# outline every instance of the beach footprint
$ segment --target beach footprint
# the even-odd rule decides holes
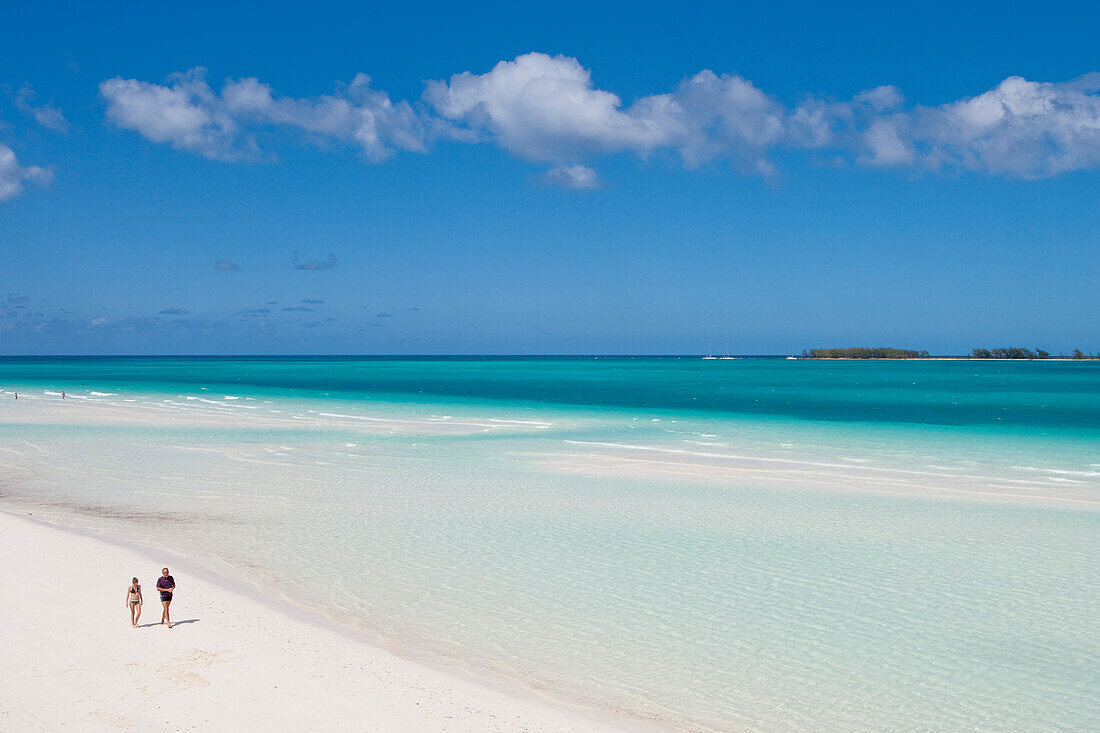
[[[169,691],[177,691],[207,686],[211,683],[200,673],[213,665],[223,653],[194,649],[190,653],[179,656],[157,666],[152,682],[147,682],[139,687],[144,693],[155,693]],[[141,667],[135,664],[126,666]]]
[[[94,718],[114,728],[125,729],[133,728],[135,724],[132,720],[126,718],[115,714],[103,711],[94,711],[88,714]]]
[[[162,666],[162,672],[167,680],[174,684],[179,690],[202,686],[208,686],[209,682],[199,672],[208,668],[216,661],[221,652],[210,652],[196,649],[187,655],[183,655]]]

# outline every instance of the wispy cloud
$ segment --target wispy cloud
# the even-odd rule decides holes
[[[286,312],[314,312],[314,309],[306,306],[294,306],[292,307],[283,307],[282,310]]]
[[[214,266],[215,270],[224,272],[233,271],[237,271],[241,268],[235,263],[228,260],[218,260]]]
[[[551,169],[544,174],[544,180],[549,184],[573,190],[591,190],[599,187],[599,177],[595,170],[583,165],[560,165]]]
[[[30,182],[41,185],[46,185],[54,178],[51,170],[35,166],[21,166],[14,152],[7,146],[0,144],[0,203],[19,195],[24,189],[24,182]]]
[[[70,72],[75,73],[79,73],[79,66],[75,60],[75,58],[72,53],[68,51],[64,51],[60,55],[59,59]]]
[[[331,253],[324,260],[300,260],[298,251],[292,252],[292,268],[305,271],[321,271],[333,269],[337,263],[337,256]]]
[[[168,315],[181,316],[190,315],[192,312],[185,308],[171,307],[159,311],[158,313],[161,315]]]
[[[374,318],[379,319],[388,319],[393,318],[393,314],[390,312],[380,312],[375,314]]]
[[[304,304],[313,305],[322,304],[325,302],[323,299],[311,298],[307,298],[299,301]]]
[[[265,315],[271,312],[269,308],[257,308],[255,309],[249,309],[238,311],[234,314],[240,316],[252,316]]]
[[[392,101],[362,74],[325,96],[296,98],[281,96],[256,78],[228,79],[217,92],[207,83],[202,68],[174,75],[162,84],[117,77],[99,85],[109,119],[152,140],[213,158],[230,160],[258,156],[258,135],[269,129],[290,129],[318,142],[334,141],[356,146],[371,160],[383,159],[397,150],[426,151],[434,140],[492,143],[523,159],[549,165],[545,181],[572,189],[592,189],[600,183],[592,161],[604,155],[628,153],[646,159],[666,151],[688,169],[723,159],[744,172],[765,176],[776,175],[775,153],[781,150],[819,150],[850,164],[938,171],[963,171],[1018,178],[1046,177],[1100,166],[1100,72],[1063,82],[1035,82],[1012,76],[986,92],[938,106],[908,105],[899,89],[886,85],[863,91],[844,101],[811,96],[786,105],[740,75],[703,70],[686,77],[671,89],[625,102],[615,93],[594,85],[591,71],[573,57],[531,53],[500,62],[484,73],[465,72],[427,83],[418,102]],[[331,269],[336,258],[295,263],[299,269]]]
[[[23,295],[14,293],[10,293],[7,297],[7,302],[11,304],[19,305],[24,304],[30,301],[30,296]]]
[[[224,321],[212,321],[201,318],[176,318],[168,319],[155,316],[106,318],[102,317],[87,319],[68,317],[47,317],[40,313],[34,313],[21,318],[14,322],[0,322],[0,332],[30,336],[36,334],[49,334],[52,338],[63,339],[65,343],[78,343],[81,339],[90,338],[96,343],[112,343],[120,346],[152,338],[163,337],[166,343],[180,344],[180,339],[206,339],[224,335],[229,324]],[[253,321],[250,326],[257,326]]]
[[[59,108],[54,107],[51,102],[40,104],[35,104],[37,94],[28,82],[22,86],[14,96],[14,103],[17,109],[33,118],[36,122],[44,127],[63,133],[68,131],[69,124]]]

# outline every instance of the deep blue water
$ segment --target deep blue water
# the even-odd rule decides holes
[[[175,389],[180,384],[256,389],[357,399],[374,395],[488,400],[615,408],[637,408],[751,416],[779,416],[821,421],[922,423],[939,425],[1100,430],[1100,361],[833,361],[756,358],[705,360],[695,357],[454,358],[342,357],[7,357],[0,360],[0,383],[39,384],[57,389],[93,388]]]

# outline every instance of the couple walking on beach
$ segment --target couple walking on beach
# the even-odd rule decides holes
[[[156,586],[159,592],[163,609],[161,623],[171,629],[172,625],[169,610],[175,588],[174,578],[169,574],[169,570],[166,566],[161,572],[161,576],[157,581]],[[134,577],[127,593],[127,604],[131,613],[131,623],[133,628],[138,628],[143,602],[141,588],[138,578]]]

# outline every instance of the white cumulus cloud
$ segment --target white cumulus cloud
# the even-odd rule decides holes
[[[784,109],[750,82],[738,76],[718,75],[705,69],[680,84],[672,94],[667,109],[681,132],[673,139],[686,165],[694,166],[718,157],[730,156],[746,160],[758,173],[772,173],[772,166],[766,159],[766,151],[781,140],[784,134]]]
[[[1067,82],[1054,83],[1029,81],[1019,77],[1009,77],[993,89],[977,96],[934,108],[918,108],[911,114],[913,143],[920,149],[923,162],[930,167],[951,166],[991,174],[1027,178],[1048,177],[1071,171],[1100,167],[1100,75],[1095,72]]]
[[[281,96],[257,78],[228,79],[218,93],[207,84],[202,68],[175,75],[162,84],[117,77],[99,85],[111,121],[155,141],[220,160],[255,157],[261,135],[274,129],[289,130],[317,144],[335,142],[355,147],[371,160],[381,160],[399,150],[424,151],[441,139],[497,145],[520,159],[548,165],[544,181],[571,188],[595,188],[600,181],[592,163],[601,156],[626,153],[646,160],[663,151],[689,169],[722,159],[742,170],[769,177],[778,171],[773,160],[781,150],[815,150],[835,161],[885,168],[955,171],[1031,179],[1100,167],[1100,72],[1066,82],[1035,82],[1011,76],[989,91],[935,107],[908,104],[900,89],[888,84],[865,90],[846,101],[811,96],[787,106],[741,76],[704,70],[684,78],[670,90],[627,101],[594,83],[592,73],[573,57],[532,52],[500,62],[484,73],[465,72],[426,82],[420,101],[394,101],[361,73],[329,94],[300,98]]]
[[[196,68],[184,73],[171,75],[165,85],[117,77],[103,81],[98,88],[107,105],[107,118],[118,126],[136,131],[153,142],[169,144],[178,149],[195,152],[213,159],[233,160],[255,151],[254,143],[243,137],[232,116],[224,109],[224,105],[206,83],[204,69]]]
[[[656,125],[640,110],[623,110],[620,98],[613,93],[593,88],[590,73],[573,58],[531,53],[497,64],[491,71],[480,75],[466,72],[452,76],[449,81],[428,81],[423,97],[439,114],[495,141],[511,152],[531,160],[555,162],[572,157],[623,150],[648,150],[668,142],[666,129]]]
[[[593,87],[591,73],[574,58],[531,53],[500,63],[486,74],[460,73],[445,81],[428,81],[423,97],[443,118],[472,133],[467,138],[492,141],[519,156],[530,160],[562,164],[601,154],[626,151],[645,156],[660,148],[674,149],[689,167],[721,156],[747,159],[758,171],[768,168],[762,153],[783,135],[782,107],[743,78],[703,71],[686,80],[670,93],[643,97],[626,107],[615,93]]]
[[[351,83],[339,86],[335,94],[308,98],[278,97],[271,87],[254,78],[227,80],[218,94],[206,82],[204,69],[199,68],[171,76],[164,85],[118,77],[100,83],[100,93],[107,105],[108,118],[116,125],[135,131],[150,140],[220,160],[232,160],[255,157],[259,150],[256,134],[266,126],[300,131],[316,142],[336,141],[357,146],[371,160],[385,159],[394,149],[425,150],[425,127],[409,102],[393,103],[385,93],[372,89],[367,75],[357,75]]]
[[[887,118],[874,119],[863,133],[863,140],[867,152],[859,157],[859,162],[874,166],[898,166],[911,164],[914,160],[915,154],[909,133],[902,129],[908,125],[905,117],[899,116],[893,119]]]

